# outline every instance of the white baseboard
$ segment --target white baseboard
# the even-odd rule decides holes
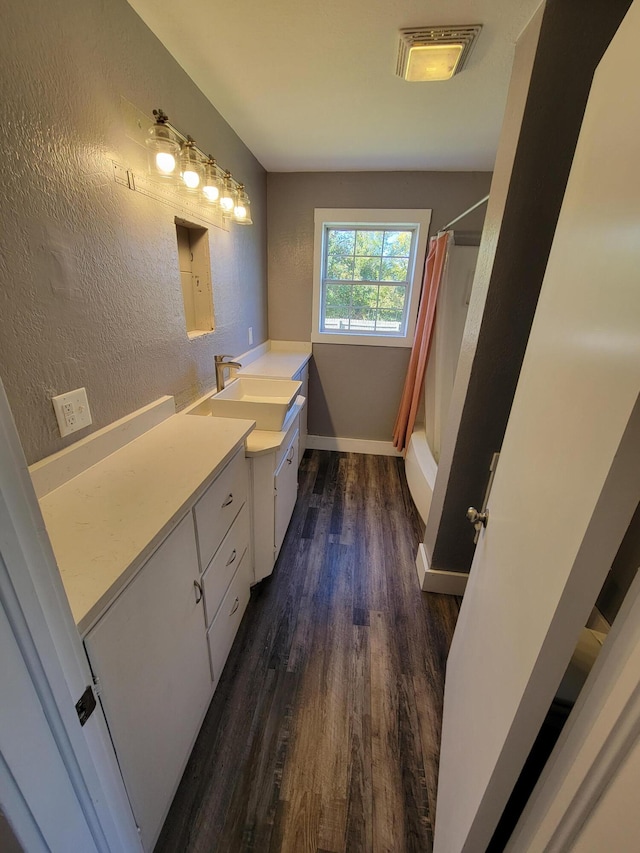
[[[307,448],[321,450],[326,450],[388,456],[401,456],[402,454],[396,449],[391,441],[382,441],[314,435],[307,435]]]
[[[420,543],[416,559],[416,569],[422,591],[462,596],[465,590],[469,574],[432,569],[429,564],[424,544]]]

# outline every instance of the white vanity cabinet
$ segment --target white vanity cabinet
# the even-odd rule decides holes
[[[250,421],[169,416],[163,422],[101,457],[77,474],[87,448],[68,449],[63,468],[73,474],[62,481],[58,456],[47,462],[46,480],[55,484],[40,496],[40,504],[76,622],[81,633],[144,849],[152,852],[193,746],[249,598],[252,569],[249,494],[249,463],[245,457],[245,440],[254,427]]]
[[[204,626],[203,603],[194,586],[200,576],[192,512],[188,512],[85,637],[85,644],[133,810],[146,851],[153,848],[212,695],[212,682]]]
[[[295,381],[299,381],[303,384],[299,393],[305,398],[305,403],[300,414],[299,433],[299,460],[303,456],[306,448],[308,429],[307,425],[308,417],[309,383],[309,365],[308,362],[292,377]]]
[[[274,475],[274,562],[277,558],[294,509],[297,497],[298,482],[297,477],[299,461],[299,450],[300,432],[298,428],[294,434]]]
[[[260,451],[255,454],[248,450],[251,466],[253,502],[254,580],[258,582],[272,573],[274,565],[279,553],[296,502],[298,482],[300,412],[292,420],[281,443],[269,452]]]
[[[249,464],[240,450],[194,507],[201,569],[203,573],[200,585],[205,605],[205,621],[212,679],[215,686],[219,679],[249,599],[252,576],[252,550],[251,546],[248,470]]]

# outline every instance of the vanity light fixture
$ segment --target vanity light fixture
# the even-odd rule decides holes
[[[448,80],[462,70],[467,61],[482,25],[465,25],[463,26],[446,26],[411,28],[400,30],[400,36],[396,75],[410,82],[435,81]]]
[[[234,219],[238,224],[247,225],[253,224],[252,221],[250,211],[250,202],[244,188],[244,184],[240,184],[238,188],[237,200],[234,209]]]
[[[201,185],[204,171],[204,162],[195,145],[195,141],[188,135],[186,141],[182,143],[180,157],[179,155],[180,176],[187,190],[192,191],[197,191]]]
[[[201,194],[202,201],[219,207],[225,219],[234,221],[240,224],[252,224],[249,199],[243,184],[238,183],[228,171],[223,171],[211,155],[206,155],[199,149],[191,136],[185,136],[169,123],[167,116],[162,109],[152,110],[156,122],[150,129],[146,142],[149,158],[149,171],[153,176],[176,182],[192,195]]]
[[[208,202],[214,204],[219,203],[221,192],[222,181],[219,175],[215,159],[210,155],[204,165],[204,178],[202,190]]]
[[[146,142],[149,159],[149,167],[151,172],[164,179],[175,180],[177,175],[177,159],[180,153],[181,140],[168,123],[168,117],[161,109],[153,110],[153,114],[156,119],[155,123],[150,129]]]
[[[229,216],[233,213],[236,203],[236,192],[233,180],[230,172],[225,172],[222,193],[220,199],[220,205],[225,215]]]

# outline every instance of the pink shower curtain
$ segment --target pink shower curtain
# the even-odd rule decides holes
[[[402,396],[393,434],[393,443],[398,450],[405,451],[412,433],[416,418],[432,335],[435,316],[437,297],[446,258],[449,231],[431,239],[426,262],[423,286],[418,313],[415,335]]]

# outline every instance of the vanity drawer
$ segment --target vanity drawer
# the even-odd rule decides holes
[[[245,503],[211,562],[204,573],[202,581],[207,627],[211,624],[226,591],[249,545],[250,532],[249,527],[249,507]]]
[[[214,620],[207,634],[210,656],[212,678],[215,684],[219,679],[250,597],[249,581],[246,569],[246,553],[235,574]]]
[[[242,448],[228,464],[196,504],[194,510],[201,572],[206,568],[246,500],[248,491],[248,466]]]

